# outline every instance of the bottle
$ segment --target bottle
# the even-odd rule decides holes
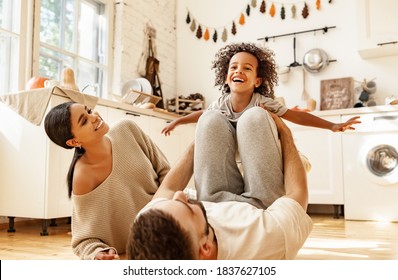
[[[75,81],[74,73],[73,69],[66,67],[68,68],[63,69],[62,74],[62,78],[61,87],[67,89],[76,90],[74,91],[79,91],[79,89],[76,84]]]

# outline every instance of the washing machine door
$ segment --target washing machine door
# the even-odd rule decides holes
[[[368,151],[366,157],[366,163],[367,171],[370,172],[370,175],[376,183],[383,184],[392,184],[398,182],[398,153],[396,148],[390,145],[386,144],[381,144],[375,146]]]

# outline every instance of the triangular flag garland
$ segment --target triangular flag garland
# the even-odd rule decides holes
[[[228,38],[228,30],[231,25],[230,33],[235,36],[238,30],[235,21],[242,26],[245,24],[252,11],[257,7],[257,0],[248,0],[249,4],[245,4],[245,9],[239,13],[239,16],[232,20],[232,25],[228,24],[220,27],[211,27],[198,22],[188,10],[185,22],[190,26],[190,30],[195,33],[196,37],[199,39],[203,39],[208,42],[210,38],[210,33],[212,33],[212,40],[215,44],[219,40],[218,31],[221,32],[221,41],[226,42]],[[269,0],[261,0],[261,3],[259,7],[259,12],[265,16],[268,15],[274,19],[278,12],[280,17],[283,21],[289,16],[293,19],[297,19],[297,10],[300,6],[301,12],[302,19],[308,19],[310,9],[307,3],[311,1],[310,0],[304,1],[300,1],[293,3],[285,3]],[[314,2],[315,10],[321,10],[321,0],[311,0]],[[290,7],[290,16],[287,12],[286,6]],[[329,4],[332,4],[332,0],[327,0]],[[266,12],[269,7],[268,13]]]

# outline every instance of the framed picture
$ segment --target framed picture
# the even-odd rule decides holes
[[[326,80],[321,80],[321,91],[320,110],[333,110],[338,109],[353,108],[354,104],[354,79],[351,77],[345,77],[347,78],[342,78]]]

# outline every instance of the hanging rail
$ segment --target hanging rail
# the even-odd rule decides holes
[[[336,26],[324,26],[326,27],[315,29],[302,31],[290,33],[283,34],[271,36],[263,37],[264,38],[259,38],[256,40],[265,40],[267,43],[269,39],[274,39],[279,37],[290,36],[294,36],[298,34],[313,32],[319,31],[323,31],[323,33],[325,33],[330,29],[336,28]]]

